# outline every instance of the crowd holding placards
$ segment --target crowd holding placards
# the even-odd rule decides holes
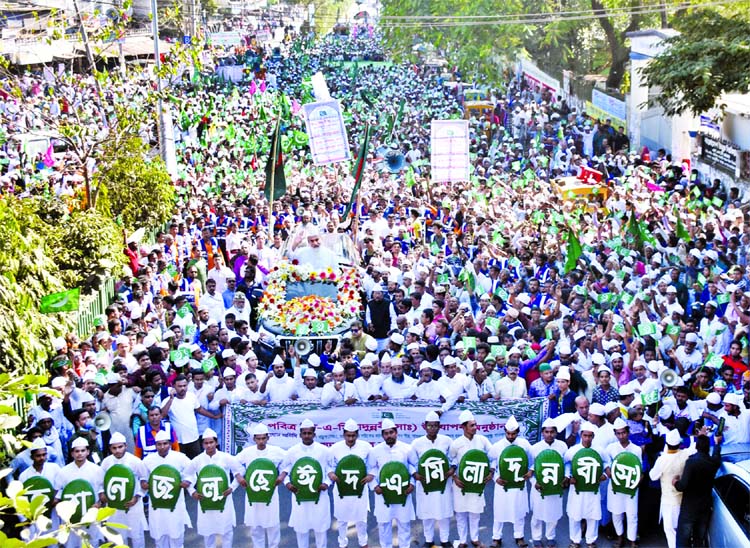
[[[60,500],[72,479],[86,479],[92,504],[120,500],[117,485],[136,482],[118,515],[133,546],[143,545],[145,526],[158,546],[181,546],[188,517],[182,486],[202,506],[196,527],[208,546],[230,546],[237,518],[230,493],[239,487],[270,495],[267,502],[245,505],[244,520],[256,545],[279,546],[279,495],[270,488],[284,484],[298,499],[288,520],[303,548],[311,529],[320,548],[331,525],[330,484],[341,546],[346,546],[346,522],[355,523],[359,546],[367,545],[367,515],[372,510],[378,522],[381,546],[391,546],[394,519],[400,547],[410,544],[410,521],[421,519],[426,543],[448,545],[454,516],[459,543],[479,545],[479,516],[493,512],[492,545],[499,546],[504,522],[512,523],[517,546],[523,546],[528,515],[533,546],[556,546],[556,522],[568,515],[571,546],[596,544],[600,524],[612,522],[619,546],[637,543],[639,522],[660,514],[669,547],[702,545],[709,500],[697,504],[686,477],[692,461],[725,443],[750,442],[750,370],[748,360],[750,222],[730,181],[707,181],[663,152],[633,151],[624,132],[567,107],[565,102],[512,76],[488,93],[495,107],[491,114],[470,120],[471,180],[444,184],[429,183],[429,121],[461,116],[465,87],[456,73],[450,87],[439,68],[387,63],[359,64],[340,60],[384,56],[377,35],[363,31],[357,36],[295,43],[284,55],[260,58],[264,79],[236,85],[215,81],[184,85],[172,106],[177,121],[179,202],[172,222],[151,246],[125,236],[128,271],[90,340],[56,339],[50,385],[60,396],[41,395],[29,415],[28,438],[34,444],[13,461],[21,480],[43,475]],[[358,424],[347,420],[340,442],[329,448],[314,442],[315,424],[300,422],[300,443],[285,451],[275,446],[262,423],[253,428],[254,445],[233,456],[221,451],[223,419],[228,404],[268,405],[294,399],[345,409],[360,402],[408,399],[435,403],[425,420],[426,435],[406,445],[391,419],[381,421],[383,444],[357,442]],[[300,104],[310,100],[308,78],[320,69],[345,110],[350,141],[357,152],[365,122],[377,127],[351,217],[345,216],[355,182],[344,163],[315,168],[307,158]],[[466,402],[533,397],[550,400],[541,440],[532,444],[519,435],[515,419],[506,424],[504,438],[493,444],[479,433],[472,413],[461,413],[462,435],[454,440],[439,433],[441,414]],[[49,192],[62,198],[80,193],[80,182],[64,161],[51,165],[8,147],[2,174],[3,192]],[[6,97],[0,108],[11,132],[35,127],[39,111],[94,108],[72,88],[46,94],[40,81],[28,75],[23,98]],[[306,356],[277,343],[277,334],[262,327],[271,318],[290,328],[341,317],[349,327],[338,342]],[[324,298],[304,300],[297,309],[271,307],[279,280],[326,275],[344,297],[320,312]],[[269,205],[263,193],[265,160],[277,115],[282,111],[287,194]],[[604,174],[585,196],[558,190],[557,178],[579,176],[584,169]],[[340,269],[331,248],[343,236],[352,238],[362,262]],[[404,168],[395,173],[382,168],[383,145],[404,155]],[[485,483],[495,483],[493,504],[485,509],[483,491]],[[366,495],[336,493],[362,484]],[[111,424],[105,429],[95,421],[103,410]],[[159,498],[177,503],[170,509],[153,503]],[[443,490],[431,490],[430,480],[443,480]],[[151,502],[146,521],[143,499],[147,492]],[[681,493],[691,491],[689,513]]]

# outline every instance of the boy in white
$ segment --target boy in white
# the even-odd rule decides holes
[[[638,520],[638,490],[633,497],[623,493],[614,493],[612,481],[608,482],[607,508],[611,513],[615,531],[619,538],[618,541],[621,546],[624,529],[624,522],[627,518],[627,537],[632,545],[636,545]],[[626,422],[618,417],[613,424],[615,435],[619,441],[609,444],[605,451],[611,463],[620,453],[628,452],[637,456],[642,466],[642,448],[630,442],[629,437],[629,428]],[[608,476],[612,478],[612,470],[609,466],[605,471]]]
[[[480,517],[484,510],[485,502],[484,494],[468,493],[462,493],[461,489],[465,486],[458,477],[458,473],[454,473],[453,480],[456,488],[453,489],[453,500],[460,544],[466,544],[469,537],[473,544],[479,545],[479,523]],[[489,454],[492,445],[485,436],[476,433],[477,424],[471,411],[465,410],[458,416],[463,430],[463,435],[452,442],[449,451],[449,460],[451,465],[457,472],[462,458],[470,449],[477,449]],[[491,481],[495,470],[490,462],[490,469],[485,479],[485,483]]]
[[[411,542],[411,528],[410,523],[414,518],[414,509],[412,497],[407,495],[405,506],[395,505],[389,506],[385,504],[382,489],[379,484],[380,469],[388,463],[394,461],[404,463],[412,476],[417,467],[416,455],[409,444],[397,440],[397,429],[395,424],[390,418],[382,419],[381,428],[381,434],[384,440],[373,448],[369,455],[367,465],[369,474],[374,477],[375,505],[374,514],[377,521],[381,548],[388,548],[393,546],[392,521],[396,520],[398,528],[398,540],[399,546],[409,547]],[[414,491],[414,485],[410,482],[405,491],[409,495]]]
[[[528,546],[524,539],[525,516],[528,512],[528,496],[525,483],[522,489],[505,489],[506,482],[500,477],[499,470],[495,472],[495,481],[493,505],[493,541],[498,547],[502,541],[503,523],[512,523],[514,536],[517,546],[522,547]],[[528,468],[516,471],[516,475],[528,480],[533,475],[533,459],[529,442],[523,438],[519,437],[519,424],[512,415],[505,425],[505,437],[492,445],[489,455],[490,463],[497,463],[500,456],[507,447],[514,445],[521,447],[526,453],[528,460]]]
[[[422,520],[425,539],[425,544],[433,545],[436,522],[438,524],[441,542],[441,546],[450,546],[449,540],[450,530],[450,519],[453,514],[452,482],[450,477],[455,471],[451,468],[446,476],[445,492],[435,491],[426,494],[422,483],[430,478],[424,478],[416,471],[413,476],[416,481],[416,512],[417,518]],[[424,428],[427,434],[411,442],[418,463],[423,454],[432,449],[437,449],[447,456],[452,440],[447,436],[438,433],[440,429],[440,416],[434,411],[430,411],[425,418]]]
[[[30,453],[32,461],[32,465],[22,472],[19,477],[19,481],[22,483],[31,478],[40,476],[46,479],[54,486],[55,480],[61,469],[57,464],[47,461],[49,449],[45,443],[43,438],[37,438],[32,444],[30,448]],[[53,508],[51,516],[51,526],[54,531],[59,525],[59,517]],[[38,532],[35,525],[31,525],[31,536]],[[32,493],[27,492],[28,499],[33,499]],[[45,503],[48,507],[52,501],[46,499]]]
[[[365,489],[361,497],[340,497],[338,491],[338,482],[345,480],[336,476],[335,471],[339,462],[348,455],[355,455],[359,457],[366,463],[371,449],[370,444],[358,439],[359,433],[359,427],[356,421],[350,418],[344,423],[344,440],[335,443],[330,447],[331,459],[331,471],[328,476],[333,485],[334,515],[338,522],[338,539],[340,548],[344,548],[348,545],[347,538],[347,527],[349,523],[354,523],[356,530],[359,547],[363,547],[368,545],[367,522],[369,508],[369,490]],[[374,478],[368,474],[359,481],[361,485],[369,484]]]
[[[543,528],[546,524],[546,532],[547,546],[555,546],[556,526],[563,513],[563,495],[548,495],[542,498],[540,491],[540,487],[532,475],[532,485],[530,501],[531,509],[531,528],[532,540],[535,548],[541,547]],[[537,467],[536,459],[542,451],[549,449],[555,451],[563,458],[568,449],[567,445],[562,441],[557,439],[557,427],[554,419],[548,418],[542,424],[542,439],[531,447],[531,453]]]
[[[109,444],[111,453],[102,461],[101,468],[105,474],[113,466],[117,464],[124,465],[132,471],[135,477],[136,485],[133,499],[127,503],[128,511],[119,510],[108,520],[114,523],[118,523],[126,526],[121,531],[122,537],[130,539],[132,548],[141,548],[145,546],[144,532],[147,526],[142,497],[144,493],[141,487],[142,482],[148,480],[148,472],[142,461],[132,454],[126,452],[126,437],[118,432],[112,434]],[[113,487],[105,485],[103,495],[101,499],[103,504],[107,505],[107,497]]]
[[[354,385],[357,390],[358,397],[360,401],[364,402],[377,400],[381,398],[381,394],[382,376],[373,374],[374,367],[367,354],[360,365],[361,377],[354,379]]]
[[[278,489],[274,489],[273,495],[269,504],[250,504],[245,496],[244,524],[249,527],[254,548],[278,548],[280,541],[279,506],[279,496]],[[286,452],[279,447],[268,445],[268,429],[265,424],[259,423],[252,429],[252,438],[256,445],[248,445],[235,457],[246,470],[250,463],[257,459],[263,458],[272,461],[278,470],[282,463]],[[243,488],[248,488],[248,483],[240,473],[234,477]],[[286,474],[280,473],[277,478],[274,487],[283,483]]]
[[[218,435],[210,428],[204,431],[202,443],[204,451],[192,460],[188,474],[197,476],[204,467],[210,465],[217,465],[227,473],[228,478],[233,479],[232,484],[221,494],[226,500],[224,510],[209,510],[197,512],[197,532],[204,537],[205,548],[215,548],[217,537],[221,537],[222,548],[231,548],[236,520],[232,493],[238,485],[235,476],[242,473],[242,468],[236,458],[229,454],[218,450]],[[194,485],[189,485],[188,490],[194,500],[199,501],[203,498]]]
[[[148,454],[143,461],[149,475],[160,465],[168,465],[174,467],[181,475],[180,489],[176,506],[174,510],[149,508],[148,519],[149,532],[157,548],[182,548],[184,541],[184,529],[192,526],[185,504],[184,490],[191,484],[195,482],[195,478],[190,472],[191,460],[182,453],[171,450],[171,436],[164,429],[155,436],[156,452]],[[148,489],[148,483],[144,481],[141,485],[144,491]]]

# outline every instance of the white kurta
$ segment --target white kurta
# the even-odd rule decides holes
[[[332,491],[334,512],[334,517],[341,522],[367,522],[367,518],[369,510],[369,486],[366,484],[361,497],[340,497],[338,494],[338,486],[334,485]],[[370,444],[361,440],[357,440],[353,447],[349,447],[345,441],[340,441],[332,445],[330,449],[331,459],[330,464],[331,470],[335,473],[336,468],[341,459],[349,455],[355,455],[361,458],[367,463],[368,456],[371,450]],[[342,481],[341,477],[338,481]]]
[[[305,533],[312,529],[317,532],[327,531],[331,525],[330,502],[328,491],[321,491],[318,503],[310,501],[298,503],[292,493],[291,510],[288,525],[298,533]],[[293,446],[288,450],[282,465],[282,472],[287,472],[286,485],[291,484],[291,470],[295,462],[303,457],[311,457],[317,460],[321,465],[323,475],[322,484],[330,484],[328,474],[330,470],[330,452],[328,448],[314,441],[310,446],[299,443]]]
[[[553,522],[558,520],[562,517],[563,509],[563,495],[548,495],[543,498],[539,492],[535,487],[536,481],[533,475],[531,481],[532,485],[531,490],[530,503],[532,515],[534,519],[546,522]],[[564,457],[568,447],[562,440],[556,440],[551,444],[547,444],[543,439],[531,447],[531,454],[535,460],[541,452],[547,449],[557,451],[560,456]]]
[[[495,482],[493,500],[493,519],[495,523],[514,523],[524,519],[529,510],[528,495],[526,483],[522,489],[505,489]],[[525,475],[529,469],[533,469],[533,458],[529,441],[518,436],[512,444],[505,437],[494,444],[489,452],[490,465],[496,470],[493,478],[496,482],[500,477],[498,460],[503,451],[511,445],[519,446],[526,452],[529,463],[528,469],[518,471],[519,476]]]
[[[76,479],[82,479],[88,481],[93,488],[96,498],[95,502],[99,501],[99,495],[102,491],[104,474],[101,467],[89,461],[85,461],[85,463],[80,467],[74,462],[67,465],[60,470],[53,485],[57,492],[56,498],[61,499],[63,490],[67,484]],[[71,535],[65,545],[70,548],[81,546],[82,544],[80,537],[76,535]],[[100,535],[97,528],[85,528],[91,536],[91,540],[94,545],[97,545]],[[85,514],[88,508],[83,508],[81,513]]]
[[[201,536],[222,535],[232,530],[236,525],[236,518],[232,494],[225,498],[227,499],[223,510],[212,510],[202,511],[199,506],[197,512],[197,531]],[[193,459],[189,469],[191,475],[197,476],[202,468],[209,465],[217,465],[227,473],[231,489],[236,489],[239,485],[234,476],[243,472],[242,467],[235,457],[227,453],[218,450],[210,457],[205,451]],[[197,491],[193,482],[188,488],[190,496]]]
[[[583,492],[577,493],[575,489],[575,485],[571,485],[568,494],[568,498],[566,510],[569,518],[576,521],[580,521],[584,519],[588,519],[601,520],[601,488],[596,493],[590,492]],[[572,460],[578,451],[585,447],[581,444],[577,444],[568,449],[564,457],[567,477],[572,477],[571,466]],[[608,466],[608,460],[605,454],[600,454],[603,462],[603,470]]]
[[[367,461],[368,473],[374,475],[374,480],[370,483],[374,488],[379,485],[379,479],[380,469],[386,464],[393,461],[403,463],[408,469],[410,476],[415,472],[418,464],[415,452],[409,444],[397,440],[393,446],[388,446],[384,441],[372,448]],[[414,505],[412,496],[408,495],[404,505],[386,505],[382,495],[375,494],[375,502],[374,515],[378,523],[390,523],[394,518],[401,523],[415,519]]]
[[[491,445],[488,439],[484,436],[476,433],[470,441],[464,434],[452,442],[448,455],[451,466],[456,466],[456,474],[458,474],[458,467],[464,454],[470,450],[477,449],[489,454]],[[468,493],[462,493],[460,488],[455,487],[453,490],[453,496],[454,512],[461,512],[480,513],[484,512],[485,502],[484,494]],[[489,468],[493,468],[492,462]]]
[[[339,390],[336,390],[335,382],[329,382],[322,387],[321,398],[321,406],[340,406],[345,405],[346,400],[353,398],[358,400],[358,395],[356,389],[352,383],[348,382],[343,382]]]
[[[178,500],[174,510],[149,508],[148,518],[149,530],[152,539],[157,540],[164,536],[175,539],[184,534],[184,529],[192,527],[190,518],[186,509],[184,489],[180,489]],[[146,456],[143,462],[149,474],[160,465],[169,465],[175,468],[180,473],[182,480],[195,484],[195,478],[190,471],[191,460],[182,453],[170,450],[164,458],[157,453],[152,453]]]
[[[280,521],[279,506],[279,490],[280,486],[277,486],[269,504],[257,504],[250,505],[245,495],[244,525],[252,527],[260,527],[267,528],[279,525]],[[255,445],[244,448],[236,457],[239,462],[246,470],[248,465],[253,461],[260,458],[265,458],[272,461],[278,470],[282,465],[285,455],[285,451],[279,447],[267,445],[265,449],[261,451]]]
[[[634,497],[621,493],[614,493],[612,489],[612,481],[608,481],[607,504],[607,509],[613,514],[632,513],[637,514],[638,510],[638,490]],[[606,450],[606,453],[610,462],[614,461],[614,458],[621,453],[628,452],[636,455],[642,464],[642,448],[632,443],[625,448],[618,442],[609,445]]]
[[[415,482],[416,516],[420,519],[432,519],[439,520],[453,517],[453,480],[448,478],[443,494],[438,491],[425,493],[421,481]],[[452,441],[448,436],[438,434],[436,440],[430,440],[425,436],[416,439],[411,443],[417,458],[417,464],[424,453],[431,449],[436,449],[447,455]]]
[[[137,531],[142,530],[146,530],[148,527],[144,511],[143,500],[144,492],[141,487],[141,481],[148,481],[148,472],[142,461],[130,453],[125,453],[122,459],[116,459],[114,455],[110,455],[103,460],[101,467],[105,474],[113,466],[117,464],[123,465],[130,469],[133,473],[136,481],[135,495],[140,495],[136,504],[127,511],[120,510],[116,510],[115,515],[108,519],[109,521],[122,524],[129,528],[122,532],[127,536],[128,531],[133,530]],[[106,496],[106,486],[104,486]]]
[[[61,469],[56,463],[45,462],[40,473],[32,466],[23,471],[19,476],[19,481],[23,483],[28,479],[39,476],[43,477],[49,481],[54,489],[56,479]],[[51,514],[52,526],[53,530],[59,526],[59,518],[55,510],[53,509]],[[46,503],[48,508],[52,501],[49,499]],[[55,496],[53,492],[52,497]]]

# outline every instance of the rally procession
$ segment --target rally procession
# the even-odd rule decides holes
[[[750,188],[743,163],[750,154],[725,144],[750,115],[750,101],[726,98],[726,120],[744,103],[746,112],[730,123],[711,117],[697,134],[676,136],[678,117],[671,117],[671,142],[642,102],[583,100],[529,61],[508,62],[503,70],[452,61],[450,48],[419,44],[398,58],[390,40],[418,20],[377,19],[376,2],[356,2],[360,12],[323,33],[310,25],[307,10],[228,18],[210,34],[205,10],[200,28],[185,39],[154,41],[157,52],[123,61],[132,54],[131,38],[80,40],[112,47],[5,66],[0,78],[0,232],[9,249],[0,258],[3,449],[2,546],[254,547],[750,547]],[[642,37],[680,34],[665,28],[628,34],[631,66],[658,55],[636,53]],[[645,84],[632,68],[629,96]]]

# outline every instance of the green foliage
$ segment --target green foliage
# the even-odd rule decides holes
[[[55,249],[47,246],[45,236],[53,229],[35,214],[39,204],[35,198],[19,199],[6,196],[0,203],[0,240],[3,244],[0,254],[0,370],[33,372],[31,368],[45,361],[50,350],[49,341],[54,337],[60,336],[73,327],[72,316],[68,314],[55,314],[47,315],[39,313],[39,302],[43,296],[70,288],[62,282],[59,269],[55,261]]]
[[[724,93],[747,93],[750,89],[750,24],[746,17],[728,17],[713,11],[700,10],[686,15],[680,21],[681,35],[668,39],[665,51],[653,59],[642,71],[649,87],[658,88],[661,92],[653,96],[652,104],[661,106],[667,115],[678,115],[684,112],[700,115],[717,106],[724,108],[716,103]]]
[[[118,218],[129,232],[141,227],[155,228],[164,224],[171,216],[175,202],[175,192],[165,165],[160,158],[148,158],[148,148],[139,137],[130,137],[121,141],[114,150],[111,145],[105,146],[100,167],[94,177],[95,182],[100,189],[100,201],[98,209],[111,218]]]

